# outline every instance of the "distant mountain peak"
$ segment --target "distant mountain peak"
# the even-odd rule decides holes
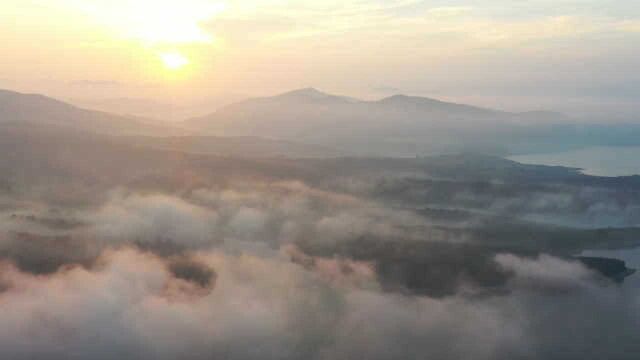
[[[276,96],[271,99],[302,101],[311,102],[319,102],[326,103],[324,102],[335,103],[355,103],[360,102],[360,100],[344,96],[335,95],[323,92],[317,89],[312,87],[308,87],[287,92]]]
[[[291,91],[281,94],[275,97],[282,98],[301,98],[322,99],[336,97],[336,96],[328,94],[311,87],[307,87],[309,88],[304,88]]]
[[[394,107],[407,107],[425,110],[432,110],[445,111],[450,113],[457,112],[458,114],[463,113],[466,115],[472,114],[485,116],[490,115],[495,115],[502,112],[495,110],[457,103],[444,101],[428,97],[412,96],[401,94],[397,94],[377,101],[378,104],[391,106]]]
[[[442,101],[431,98],[425,97],[413,96],[402,94],[397,94],[381,99],[380,102],[435,102],[442,102]]]
[[[397,94],[390,96],[384,99],[393,100],[405,100],[411,98],[410,96],[403,94]]]
[[[315,88],[311,87],[306,87],[308,88],[303,88],[290,91],[289,93],[294,94],[304,95],[311,96],[329,96],[329,94],[323,92]]]

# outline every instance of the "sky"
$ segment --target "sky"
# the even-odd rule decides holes
[[[599,0],[467,1],[443,0],[179,0],[0,0],[0,87],[27,92],[37,92],[61,98],[151,98],[162,101],[196,102],[223,95],[253,96],[268,95],[310,85],[328,92],[375,99],[397,93],[428,96],[511,110],[548,108],[584,114],[608,114],[612,116],[631,116],[639,111],[640,77],[636,66],[640,61],[640,1]]]

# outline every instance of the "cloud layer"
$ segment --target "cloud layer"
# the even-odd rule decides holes
[[[309,187],[298,182],[237,184],[230,188],[202,188],[177,196],[114,191],[106,203],[88,211],[68,210],[63,216],[77,220],[78,226],[39,235],[15,231],[24,219],[11,217],[2,224],[5,235],[0,241],[0,310],[3,315],[0,340],[3,355],[12,359],[189,359],[387,359],[391,358],[476,359],[539,359],[628,358],[639,350],[636,328],[640,325],[640,294],[636,289],[618,287],[576,262],[547,255],[535,257],[484,253],[461,243],[416,237],[416,215],[382,208],[372,201]],[[360,240],[374,236],[385,240],[379,250],[369,248],[374,244]],[[434,291],[444,284],[455,284],[443,293]],[[417,284],[410,279],[429,279],[434,283]]]

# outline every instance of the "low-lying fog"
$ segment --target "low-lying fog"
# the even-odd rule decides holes
[[[638,246],[637,220],[640,187],[635,181],[624,186],[556,168],[530,167],[495,158],[464,155],[424,159],[253,160],[186,155],[81,139],[48,145],[29,138],[13,148],[12,164],[5,162],[0,207],[0,289],[0,347],[6,359],[355,359],[424,358],[447,359],[623,359],[639,352],[640,288],[623,286],[572,256],[587,248]]]
[[[13,360],[224,359],[633,359],[640,351],[640,291],[632,262],[604,259],[589,251],[639,248],[640,244],[640,177],[591,177],[569,168],[519,164],[499,157],[470,153],[405,158],[327,157],[325,148],[271,139],[198,137],[116,136],[108,114],[92,113],[92,121],[108,134],[85,130],[82,111],[54,101],[58,124],[28,122],[26,109],[14,120],[0,125],[0,358]],[[311,157],[267,156],[294,148]],[[52,100],[27,96],[44,107]],[[140,121],[133,129],[147,128]]]

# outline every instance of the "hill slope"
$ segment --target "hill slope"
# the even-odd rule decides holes
[[[451,103],[428,98],[397,95],[375,101],[365,101],[323,93],[314,89],[302,89],[271,97],[255,98],[227,106],[207,116],[186,120],[185,127],[212,134],[251,136],[258,135],[314,143],[370,155],[413,155],[437,151],[481,150],[492,152],[504,151],[505,144],[496,139],[529,133],[531,124],[540,123],[567,123],[568,119],[562,114],[547,112],[511,113],[461,104]]]
[[[26,94],[5,90],[0,90],[0,122],[4,123],[15,122],[26,122],[71,127],[78,129],[83,129],[94,132],[112,134],[160,134],[175,133],[175,129],[156,121],[133,117],[121,116],[103,112],[87,110],[38,94]]]

